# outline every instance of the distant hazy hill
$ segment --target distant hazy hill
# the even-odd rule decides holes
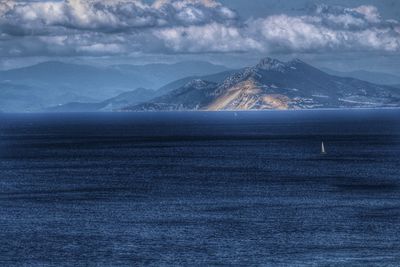
[[[352,78],[347,78],[330,75],[297,59],[286,63],[266,57],[255,66],[231,74],[222,82],[218,82],[196,79],[179,88],[145,103],[129,106],[123,109],[129,111],[158,110],[252,110],[275,109],[299,109],[332,108],[375,107],[400,107],[400,90],[388,86],[378,85]]]
[[[147,101],[156,96],[156,91],[142,88],[140,88],[133,91],[123,93],[115,97],[106,100],[101,102],[94,103],[76,102],[72,102],[65,104],[52,107],[46,109],[46,111],[53,112],[90,112],[107,111],[111,111],[125,107],[129,105],[134,105],[143,102]]]
[[[0,80],[32,86],[36,86],[42,88],[47,89],[51,88],[55,93],[75,93],[84,97],[88,97],[98,100],[111,96],[128,89],[133,89],[142,86],[148,82],[140,76],[126,75],[116,70],[108,68],[104,68],[82,65],[62,63],[60,62],[45,62],[33,66],[5,71],[0,72]]]
[[[121,93],[131,91],[139,87],[150,88],[157,88],[182,77],[197,75],[205,75],[226,70],[225,67],[205,62],[184,62],[170,65],[164,64],[156,64],[139,66],[131,65],[125,65],[105,67],[97,67],[85,65],[72,64],[57,62],[45,62],[36,65],[5,71],[0,71],[0,94],[1,98],[0,103],[4,103],[0,108],[5,111],[18,111],[22,112],[31,111],[39,111],[44,108],[73,102],[84,102],[96,103],[112,97]],[[76,108],[79,104],[75,103]]]
[[[157,89],[171,82],[184,78],[191,76],[202,76],[216,73],[225,71],[229,70],[224,66],[211,64],[211,63],[199,61],[187,61],[173,64],[150,64],[141,66],[133,65],[118,65],[112,66],[112,68],[129,75],[139,76],[148,81],[150,83],[142,86],[144,87],[153,89]]]
[[[377,84],[389,85],[400,84],[400,77],[392,74],[376,72],[373,72],[361,70],[348,72],[341,72],[323,68],[325,69],[321,69],[329,74],[342,77],[349,77],[358,79],[366,81]]]
[[[166,85],[155,91],[154,90],[140,89],[120,94],[116,97],[111,98],[104,101],[94,103],[76,102],[72,102],[57,106],[47,109],[47,111],[56,112],[84,112],[107,111],[118,110],[130,105],[133,105],[148,101],[155,97],[161,96],[166,94],[176,89],[181,87],[190,82],[196,79],[202,79],[218,83],[223,81],[230,75],[236,71],[226,71],[218,73],[204,76],[192,76],[177,80]]]
[[[7,82],[2,82],[0,85],[0,109],[4,112],[30,112],[39,111],[46,107],[50,105],[56,105],[61,98],[67,101],[89,101],[90,99],[71,93],[65,92],[55,92],[50,88],[42,88],[35,86],[31,86],[20,84],[14,84]]]
[[[49,99],[43,99],[36,96],[37,95],[47,93],[42,91],[42,89],[30,86],[9,83],[5,82],[0,83],[0,109],[5,112],[17,112],[21,110],[28,111],[36,110],[40,109],[44,106],[46,101],[52,101]]]

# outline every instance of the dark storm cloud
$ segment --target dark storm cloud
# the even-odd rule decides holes
[[[396,53],[400,52],[400,26],[398,21],[383,19],[375,6],[367,5],[349,8],[321,5],[314,8],[313,12],[305,15],[295,15],[281,14],[243,20],[231,9],[213,0],[159,0],[152,3],[136,0],[89,0],[39,1],[35,2],[4,0],[0,4],[0,55],[10,57],[26,56],[99,55],[119,55],[123,54],[148,53],[220,53],[246,52],[271,53],[276,52],[285,53],[339,51],[378,51]]]

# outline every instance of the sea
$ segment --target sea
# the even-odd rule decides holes
[[[361,110],[330,110],[239,112],[185,112],[37,114],[0,114],[0,266],[307,266],[400,266],[400,109],[365,109]],[[320,154],[322,141],[328,154]]]

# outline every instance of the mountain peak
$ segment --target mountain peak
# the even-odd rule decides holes
[[[273,70],[282,71],[285,67],[285,63],[282,62],[276,59],[275,59],[267,57],[262,59],[261,59],[259,63],[256,66],[256,68],[264,70]]]

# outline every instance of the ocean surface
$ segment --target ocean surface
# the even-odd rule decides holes
[[[59,114],[0,114],[0,266],[216,266],[400,266],[400,110],[348,110],[336,111],[320,111],[244,112]],[[320,155],[322,140],[329,154]]]

